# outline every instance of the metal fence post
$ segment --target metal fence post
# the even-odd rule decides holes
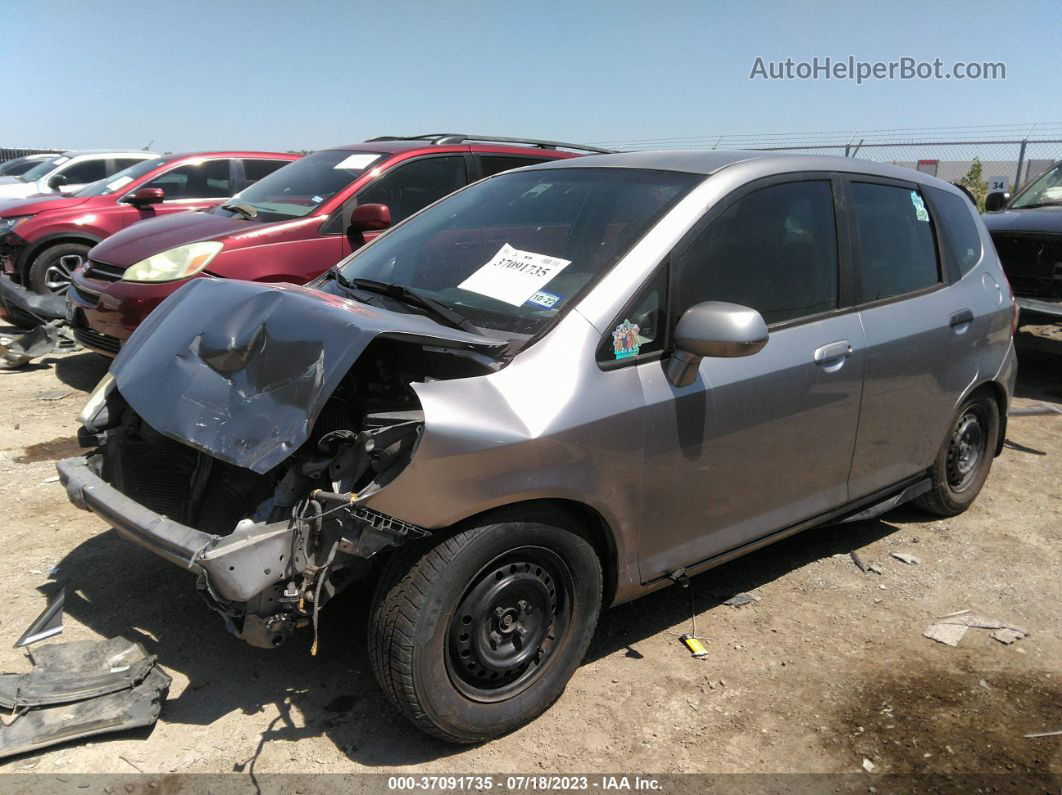
[[[1016,194],[1021,185],[1021,179],[1028,139],[1026,136],[1021,142],[1019,152],[1013,192]]]

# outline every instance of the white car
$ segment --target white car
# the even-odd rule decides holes
[[[104,151],[70,151],[55,155],[39,163],[19,176],[0,177],[0,199],[18,199],[38,194],[53,193],[70,194],[93,182],[104,179],[141,161],[158,157],[157,153],[145,151]]]

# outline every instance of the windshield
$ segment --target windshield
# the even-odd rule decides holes
[[[57,167],[71,159],[65,156],[59,156],[42,161],[18,177],[25,182],[31,182],[36,181],[45,176]]]
[[[621,169],[565,168],[506,173],[476,184],[437,203],[347,259],[338,267],[345,280],[365,279],[400,285],[448,306],[479,327],[519,335],[533,335],[544,328],[629,249],[660,216],[704,177],[682,173]]]
[[[1062,204],[1062,164],[1057,164],[1042,175],[1020,194],[1011,204],[1011,208],[1015,209],[1046,204]]]
[[[143,161],[103,179],[88,185],[73,195],[80,197],[91,197],[111,194],[124,188],[132,182],[168,162],[168,158],[158,158],[150,160]]]
[[[284,220],[306,216],[327,200],[345,188],[362,174],[370,165],[383,157],[380,153],[362,153],[345,150],[326,150],[311,154],[277,170],[240,193],[232,200],[254,207],[263,221]],[[216,212],[232,212],[220,208]]]
[[[0,176],[16,176],[21,175],[40,162],[42,158],[18,158],[0,164]]]

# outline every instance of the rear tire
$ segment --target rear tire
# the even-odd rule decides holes
[[[983,393],[971,396],[958,409],[935,462],[930,470],[932,489],[917,499],[916,504],[931,512],[944,517],[954,516],[966,510],[978,495],[988,476],[997,445],[1000,427],[999,409],[995,400]]]
[[[73,271],[86,261],[90,246],[78,243],[62,243],[45,249],[35,257],[27,272],[27,286],[39,294],[64,294],[68,288]]]
[[[534,521],[509,521],[472,528],[443,539],[398,550],[385,565],[375,593],[369,631],[369,654],[376,678],[390,702],[417,727],[433,736],[454,743],[477,743],[508,733],[534,719],[556,701],[585,655],[597,622],[602,596],[601,564],[588,541],[567,530]]]

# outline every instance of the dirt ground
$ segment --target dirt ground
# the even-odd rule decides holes
[[[250,648],[226,633],[220,620],[199,601],[190,575],[122,540],[100,520],[71,506],[55,476],[54,461],[77,453],[75,416],[107,364],[91,353],[49,357],[22,371],[0,371],[0,503],[4,520],[5,599],[0,604],[0,670],[25,671],[30,665],[11,644],[59,588],[67,589],[66,640],[119,636],[143,642],[175,680],[156,728],[76,743],[5,761],[0,773],[395,772],[644,772],[860,773],[867,759],[877,773],[1062,772],[1062,736],[1026,739],[1025,734],[1062,728],[1062,415],[1012,417],[1006,445],[977,504],[960,517],[941,522],[909,507],[867,522],[812,530],[696,578],[688,592],[673,588],[604,613],[586,660],[557,704],[525,729],[481,747],[456,748],[424,737],[388,707],[371,674],[364,639],[367,612],[362,594],[347,594],[324,610],[321,651],[313,658],[307,632],[273,651]],[[1062,404],[1062,328],[1019,334],[1020,368],[1017,405]],[[973,628],[955,649],[922,637],[932,618],[967,608],[1029,629],[1030,635],[1008,647]],[[690,594],[709,653],[705,660],[692,659],[677,637],[690,629]],[[760,600],[738,609],[721,603],[737,592],[751,592]],[[848,555],[854,551],[883,573],[861,572]],[[915,554],[922,562],[909,566],[890,554]]]

